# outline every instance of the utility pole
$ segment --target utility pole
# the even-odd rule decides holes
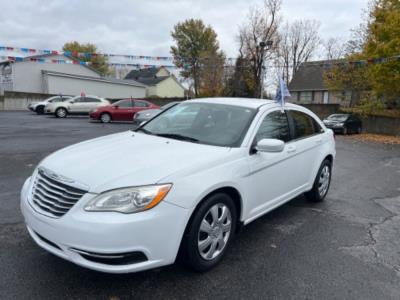
[[[265,51],[266,51],[270,50],[273,44],[273,41],[271,40],[266,41],[268,42],[260,42],[259,46],[261,50],[261,69],[260,92],[260,99],[264,98],[263,97],[264,85],[265,72],[266,68],[264,64],[265,62]]]

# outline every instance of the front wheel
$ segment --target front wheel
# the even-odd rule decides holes
[[[58,118],[66,118],[66,117],[68,113],[66,109],[64,108],[58,108],[55,112],[55,116]]]
[[[231,240],[235,232],[237,219],[237,214],[235,205],[232,199],[228,194],[218,193],[209,197],[198,207],[193,216],[188,227],[182,244],[186,262],[192,269],[202,272],[210,269],[217,265],[222,259]]]
[[[319,169],[313,185],[313,187],[309,192],[305,193],[306,197],[311,201],[315,202],[319,202],[323,201],[328,192],[330,186],[331,176],[332,165],[330,161],[331,160],[325,159],[322,163]]]

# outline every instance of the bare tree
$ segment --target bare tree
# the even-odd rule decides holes
[[[331,38],[323,42],[324,59],[329,60],[333,60],[343,58],[345,54],[346,50],[346,44],[339,38]]]
[[[298,20],[290,24],[287,22],[280,31],[279,36],[279,46],[277,50],[278,61],[282,68],[284,80],[289,83],[293,75],[298,69],[302,63],[308,61],[313,55],[321,42],[319,35],[319,22],[312,20]]]
[[[260,97],[262,86],[262,79],[264,75],[263,64],[274,56],[274,51],[266,51],[265,47],[260,46],[272,41],[272,48],[275,47],[278,39],[278,25],[280,21],[279,12],[281,5],[281,0],[264,0],[263,5],[251,8],[249,13],[247,22],[240,28],[239,39],[241,46],[241,56],[245,59],[249,61],[249,66],[251,73],[251,88],[253,92],[253,96],[257,98]]]

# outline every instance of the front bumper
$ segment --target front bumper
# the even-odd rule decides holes
[[[135,272],[171,264],[175,261],[185,227],[189,217],[189,210],[177,206],[164,201],[152,209],[147,211],[134,214],[124,214],[113,212],[86,212],[83,208],[85,204],[93,198],[94,194],[87,193],[72,207],[70,211],[60,218],[53,218],[45,216],[35,211],[28,199],[30,188],[30,180],[27,180],[21,192],[21,210],[30,235],[39,246],[52,253],[76,264],[94,270],[111,273],[122,273]],[[116,260],[107,258],[121,257],[127,255],[134,260]]]

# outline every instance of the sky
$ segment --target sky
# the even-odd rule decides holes
[[[65,42],[76,40],[80,42],[88,42],[96,44],[102,53],[109,53],[141,55],[168,56],[170,47],[173,42],[169,34],[175,24],[188,18],[200,18],[207,24],[211,25],[217,33],[221,48],[231,57],[237,56],[237,35],[239,26],[245,22],[250,7],[262,3],[262,0],[103,0],[0,0],[0,45],[7,46],[59,50]],[[345,40],[349,37],[350,29],[356,27],[361,21],[362,10],[367,7],[368,0],[283,0],[281,12],[282,19],[289,22],[298,19],[315,19],[321,23],[320,34],[322,38],[339,37]]]

